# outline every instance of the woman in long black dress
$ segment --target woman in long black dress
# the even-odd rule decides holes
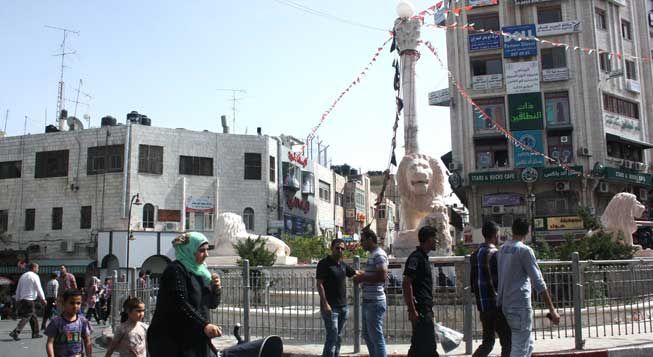
[[[156,308],[147,335],[147,347],[149,355],[157,357],[204,357],[211,356],[211,350],[209,344],[211,338],[221,336],[222,330],[216,325],[209,323],[209,309],[215,309],[220,301],[220,280],[217,274],[211,275],[204,262],[208,254],[208,240],[203,234],[195,232],[183,233],[172,241],[177,259],[166,267],[161,278]]]

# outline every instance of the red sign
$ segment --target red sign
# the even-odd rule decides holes
[[[307,158],[303,158],[301,153],[296,153],[288,151],[288,159],[293,162],[295,162],[305,167],[307,166]]]
[[[360,222],[364,222],[366,218],[365,214],[361,213],[357,213],[356,218],[356,220]]]
[[[287,204],[288,208],[292,209],[293,208],[297,208],[302,209],[307,214],[310,209],[310,204],[307,200],[303,200],[296,197],[291,198],[287,199]]]

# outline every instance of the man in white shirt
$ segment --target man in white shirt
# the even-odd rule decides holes
[[[35,302],[37,298],[44,304],[46,303],[44,294],[38,274],[39,266],[35,263],[30,263],[30,270],[22,275],[18,282],[16,293],[17,309],[20,320],[16,328],[9,335],[16,341],[20,340],[18,336],[25,325],[29,320],[32,331],[32,338],[39,338],[43,336],[39,334],[38,321],[35,310]]]

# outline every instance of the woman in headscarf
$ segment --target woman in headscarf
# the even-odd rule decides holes
[[[204,357],[211,356],[211,350],[209,346],[211,338],[221,336],[222,332],[219,326],[209,323],[209,310],[217,307],[220,301],[221,287],[219,276],[215,274],[211,275],[204,262],[208,255],[209,242],[203,234],[197,232],[183,233],[172,241],[175,250],[176,260],[170,263],[165,269],[161,278],[156,308],[147,335],[147,348],[149,355],[159,357]]]

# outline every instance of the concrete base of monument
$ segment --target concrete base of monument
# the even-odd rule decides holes
[[[205,262],[208,266],[233,266],[238,265],[238,262],[241,258],[238,256],[209,256]],[[291,265],[297,265],[298,262],[297,257],[287,256],[278,256],[274,264],[275,266],[284,265],[286,266]]]

